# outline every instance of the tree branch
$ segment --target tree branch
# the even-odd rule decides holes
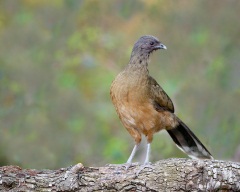
[[[17,166],[8,166],[0,167],[0,190],[3,191],[83,191],[240,191],[240,163],[215,160],[203,160],[181,159],[168,159],[159,161],[142,170],[138,176],[136,174],[139,169],[139,165],[135,165],[126,170],[124,166],[118,165],[108,165],[104,167],[85,167],[80,163],[74,166],[57,170],[33,170],[35,169],[24,170]]]

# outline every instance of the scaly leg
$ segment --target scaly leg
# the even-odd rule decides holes
[[[151,149],[151,144],[149,143],[148,142],[147,146],[146,159],[145,157],[144,165],[148,164],[149,162],[150,153]]]
[[[145,159],[144,163],[137,172],[136,175],[138,176],[141,171],[145,168],[148,167],[148,168],[152,168],[152,166],[151,166],[149,161],[151,148],[151,144],[149,142],[147,145],[147,150]]]
[[[125,164],[126,169],[127,169],[132,165],[132,161],[135,155],[137,150],[138,150],[139,144],[135,144],[135,145],[126,163]]]
[[[132,158],[133,159],[135,155],[139,145],[137,144],[135,144],[135,145],[131,153],[131,154],[128,159],[126,163],[129,164],[133,163],[132,162]]]
[[[108,166],[123,166],[127,169],[126,170],[132,165],[133,165],[132,161],[135,155],[137,150],[138,150],[139,144],[135,144],[135,145],[126,163],[122,164],[117,164],[119,165],[115,164],[108,164]]]

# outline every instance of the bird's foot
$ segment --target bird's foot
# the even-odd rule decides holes
[[[139,162],[131,163],[125,162],[127,163],[119,164],[106,164],[106,166],[111,167],[125,167],[126,170],[131,167],[134,166],[140,165],[139,164]]]
[[[144,163],[143,166],[142,164],[136,173],[136,176],[138,176],[141,171],[146,168],[153,169],[153,167],[151,163],[152,162],[146,162],[148,163]]]
[[[127,171],[130,167],[131,167],[139,165],[139,162],[131,163],[127,163],[129,162],[123,164],[123,165]]]

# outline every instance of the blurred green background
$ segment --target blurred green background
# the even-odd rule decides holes
[[[196,134],[212,153],[215,158],[219,159],[240,161],[240,47],[240,1],[236,0],[223,1],[193,0],[183,0],[179,1],[169,0],[104,0],[0,0],[0,7],[0,165],[15,164],[28,168],[56,168],[63,167],[80,162],[87,166],[99,166],[109,163],[125,163],[132,149],[134,142],[120,122],[110,101],[109,90],[111,83],[114,78],[128,62],[133,44],[141,35],[148,34],[156,36],[168,47],[167,51],[160,51],[153,54],[149,68],[151,74],[162,86],[175,103],[176,113]],[[164,132],[155,135],[152,147],[151,161],[173,157],[186,157],[174,144],[168,135]],[[137,158],[141,159],[145,149],[141,149]]]

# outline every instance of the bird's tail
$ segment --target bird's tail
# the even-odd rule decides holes
[[[210,153],[206,148],[194,134],[179,118],[179,125],[176,127],[170,130],[167,130],[169,134],[170,135],[177,146],[190,157],[194,159],[213,159],[212,155]]]

